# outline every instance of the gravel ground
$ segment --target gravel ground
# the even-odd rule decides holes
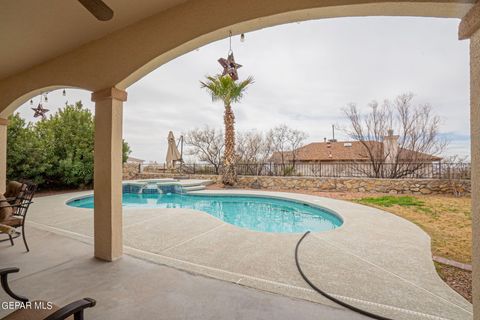
[[[441,278],[452,288],[460,294],[466,299],[472,303],[472,272],[441,264],[435,263],[438,272]]]

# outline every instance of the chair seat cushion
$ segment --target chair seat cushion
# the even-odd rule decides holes
[[[0,223],[3,223],[4,220],[8,220],[12,215],[13,214],[13,210],[9,203],[6,201],[6,197],[5,196],[0,194]]]
[[[16,228],[16,227],[20,227],[22,225],[23,219],[19,217],[15,216],[13,216],[9,218],[8,219],[1,222],[2,224],[10,226]]]
[[[15,228],[2,224],[0,224],[0,233],[11,235],[13,236],[16,233]]]
[[[43,308],[35,308],[35,304],[40,305],[47,306],[47,302],[43,301],[32,301],[31,308],[21,309],[16,310],[5,317],[1,320],[40,320],[44,319],[61,308],[53,304],[51,309]],[[66,319],[73,320],[75,317],[71,316]]]
[[[9,181],[6,187],[6,190],[4,195],[6,198],[15,197],[13,198],[17,197],[25,190],[26,186],[25,184],[15,181]]]

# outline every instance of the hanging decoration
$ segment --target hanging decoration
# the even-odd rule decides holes
[[[62,94],[63,97],[66,97],[67,96],[66,89],[63,89]],[[68,97],[65,101],[65,106],[68,106]]]
[[[41,117],[43,121],[44,120],[46,119],[46,115],[50,110],[46,108],[46,103],[48,103],[48,93],[50,92],[41,92],[39,96],[39,102],[37,106],[38,107],[32,108],[34,107],[30,108],[34,111],[34,117],[36,118]],[[62,89],[62,96],[66,98],[67,94],[66,89]],[[33,107],[34,102],[32,98],[30,101],[30,105],[32,105]],[[68,105],[68,100],[66,100],[65,105]]]
[[[40,102],[36,108],[31,108],[34,112],[34,117],[36,118],[41,116],[44,121],[46,118],[46,113],[50,110],[45,108],[44,108],[42,104]]]
[[[239,79],[237,69],[238,69],[243,66],[237,63],[236,64],[234,57],[231,42],[232,34],[230,30],[229,43],[229,50],[228,54],[227,59],[223,58],[218,59],[218,61],[223,68],[222,76],[228,75],[235,81]]]
[[[217,61],[222,65],[223,69],[222,76],[227,75],[227,74],[234,80],[238,80],[238,73],[237,69],[243,66],[237,63],[236,64],[234,57],[233,52],[228,55],[227,59],[223,58],[221,58]]]
[[[34,118],[41,117],[43,121],[44,120],[46,119],[46,113],[50,111],[44,107],[44,102],[47,103],[48,101],[48,92],[43,93],[43,91],[40,95],[40,99],[39,103],[36,108],[31,108],[34,112]],[[33,105],[33,100],[30,100],[30,104]]]

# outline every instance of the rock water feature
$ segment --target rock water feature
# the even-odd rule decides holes
[[[134,181],[136,182],[123,183],[123,193],[144,194],[181,194],[185,193],[183,187],[175,181]]]

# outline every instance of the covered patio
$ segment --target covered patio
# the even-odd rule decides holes
[[[135,310],[168,310],[178,313],[193,310],[177,305],[175,298],[164,300],[165,304],[149,302],[148,296],[139,295],[132,300],[131,291],[143,290],[154,295],[164,289],[170,294],[182,285],[151,285],[151,279],[168,282],[169,277],[190,277],[213,292],[229,291],[231,297],[241,290],[249,290],[244,305],[232,298],[235,306],[229,305],[227,300],[219,300],[217,319],[226,305],[244,316],[250,303],[266,300],[270,306],[278,306],[279,313],[271,308],[268,318],[272,315],[295,317],[290,311],[305,312],[305,317],[338,310],[270,295],[208,279],[192,276],[126,256],[120,261],[109,264],[98,260],[112,262],[123,256],[123,217],[121,201],[122,187],[122,112],[129,86],[164,63],[209,42],[227,37],[230,31],[235,34],[284,23],[318,18],[385,15],[457,18],[461,20],[459,30],[459,39],[470,39],[471,85],[471,130],[473,245],[473,291],[474,319],[480,319],[480,184],[480,5],[470,1],[439,0],[435,1],[378,1],[344,0],[321,1],[300,0],[234,1],[227,4],[216,0],[186,1],[137,1],[134,7],[128,1],[112,0],[108,2],[115,12],[115,18],[109,22],[97,22],[75,1],[54,0],[47,5],[29,1],[16,1],[7,3],[0,16],[7,24],[2,32],[6,49],[1,51],[0,89],[0,192],[5,191],[6,172],[7,118],[23,103],[43,91],[69,87],[83,88],[92,92],[92,100],[95,104],[95,197],[93,246],[76,241],[62,239],[48,232],[35,231],[37,240],[30,254],[19,253],[20,246],[12,250],[0,250],[0,261],[4,264],[20,266],[23,271],[13,283],[26,295],[37,295],[41,290],[62,303],[67,298],[84,294],[89,295],[93,288],[75,292],[65,279],[87,279],[94,286],[96,277],[104,282],[95,288],[96,296],[103,292],[105,299],[100,298],[95,311],[126,313]],[[180,301],[197,305],[197,309],[209,312],[198,305],[214,303],[209,295],[195,297],[191,295],[184,296]],[[123,307],[107,297],[114,287],[126,295]],[[144,286],[136,287],[137,281],[144,282]],[[144,270],[138,279],[137,269]],[[190,278],[185,284],[186,288],[192,283]],[[55,288],[55,283],[60,283],[62,289]],[[46,284],[33,285],[37,280]],[[28,25],[23,18],[31,19]],[[255,294],[263,297],[255,300]],[[224,318],[233,316],[229,312]],[[355,316],[348,314],[349,320]]]
[[[54,233],[34,228],[28,230],[32,243],[31,253],[26,254],[22,246],[9,247],[8,243],[0,243],[0,261],[20,267],[20,273],[12,275],[10,283],[15,292],[33,299],[47,299],[59,305],[65,305],[82,297],[95,297],[98,305],[86,311],[86,319],[127,319],[138,318],[140,314],[142,319],[250,319],[255,318],[296,319],[317,319],[320,314],[332,319],[367,319],[350,311],[264,292],[218,280],[196,275],[126,255],[121,260],[107,264],[91,257],[92,245],[87,243]],[[0,302],[13,301],[2,291],[0,291]],[[0,309],[0,318],[11,311]]]

